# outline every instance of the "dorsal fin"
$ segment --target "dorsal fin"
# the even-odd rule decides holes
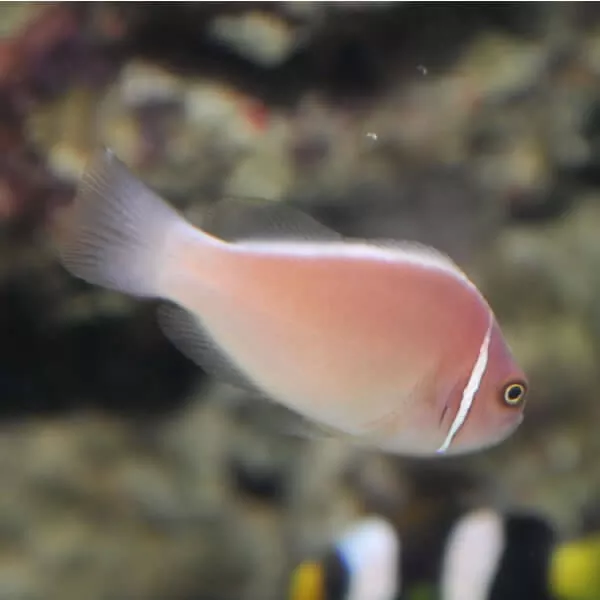
[[[338,241],[343,237],[333,230],[315,220],[309,215],[284,203],[256,198],[249,198],[245,199],[229,197],[218,202],[207,211],[203,220],[203,228],[209,233],[227,241],[256,240],[293,240]]]
[[[417,241],[384,239],[366,239],[364,240],[351,240],[354,241],[361,241],[366,244],[373,246],[400,252],[405,256],[409,257],[417,263],[451,272],[470,283],[470,280],[466,274],[453,259],[446,254],[426,244]]]
[[[451,272],[465,280],[470,281],[467,276],[449,256],[431,246],[415,241],[384,239],[345,238],[341,234],[322,224],[306,213],[286,203],[252,197],[245,198],[237,197],[227,197],[214,205],[206,211],[202,226],[207,232],[227,241],[275,241],[279,240],[298,241],[346,241],[351,244],[363,244],[399,252],[421,264],[442,269]]]

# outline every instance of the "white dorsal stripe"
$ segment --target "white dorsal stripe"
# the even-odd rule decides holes
[[[488,354],[493,322],[493,317],[490,315],[490,322],[480,348],[479,353],[466,386],[463,392],[459,408],[446,438],[444,442],[436,453],[443,453],[447,451],[455,436],[466,421],[473,403],[476,394],[478,390],[488,365]]]
[[[237,243],[232,247],[243,250],[251,250],[258,253],[276,253],[280,255],[288,255],[300,257],[337,258],[383,260],[408,264],[444,272],[452,275],[462,281],[470,287],[475,287],[473,283],[455,262],[450,257],[431,247],[417,242],[399,241],[374,241],[370,243],[349,238],[341,242],[307,242],[259,240],[244,241]]]

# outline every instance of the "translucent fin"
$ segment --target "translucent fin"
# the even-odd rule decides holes
[[[305,240],[338,241],[342,239],[341,235],[320,223],[307,214],[284,203],[252,198],[246,199],[228,198],[220,201],[207,212],[203,226],[206,231],[227,241],[254,240],[279,240],[286,239]]]
[[[178,350],[216,379],[250,393],[241,404],[245,405],[249,401],[265,402],[264,408],[268,410],[271,418],[267,419],[253,404],[252,416],[258,416],[263,426],[269,421],[274,419],[277,432],[294,437],[309,439],[338,438],[345,435],[341,432],[318,423],[277,402],[266,394],[246,376],[214,341],[196,316],[187,310],[175,304],[165,303],[158,308],[158,319],[159,325],[166,336]]]
[[[288,413],[280,426],[282,433],[294,437],[313,440],[328,439],[344,439],[349,436],[336,429],[316,422],[295,412],[287,408]]]
[[[286,435],[307,439],[341,438],[348,437],[343,432],[316,422],[279,403],[264,392],[248,377],[214,341],[196,316],[189,311],[175,304],[165,303],[158,308],[158,320],[160,328],[178,350],[216,379],[251,393],[247,399],[264,401],[268,403],[272,416],[276,416],[277,431]]]
[[[290,414],[289,419],[289,423],[285,422],[284,432],[295,437],[314,439],[329,439],[336,440],[355,447],[367,450],[380,447],[381,436],[380,432],[367,432],[356,435],[328,425],[322,424],[288,409]]]
[[[373,246],[397,251],[411,257],[416,261],[422,264],[434,266],[447,270],[466,277],[460,268],[449,256],[438,250],[425,244],[419,242],[413,241],[386,239],[370,239],[363,242]]]
[[[338,439],[346,437],[342,432],[319,423],[263,395],[263,396],[253,396],[252,399],[260,400],[264,402],[250,406],[246,403],[240,404],[238,411],[238,417],[258,428],[265,430],[272,434],[276,434],[303,439],[317,440],[326,439]]]
[[[202,367],[207,373],[221,381],[252,392],[256,395],[263,395],[259,389],[233,362],[219,347],[203,327],[200,321],[194,314],[175,304],[164,304],[158,308],[158,319],[159,325],[166,336],[181,352],[191,360]]]
[[[72,207],[68,209],[68,226],[57,239],[61,261],[67,270],[90,283],[117,290],[136,296],[160,296],[157,286],[157,270],[160,266],[161,255],[168,232],[173,226],[185,222],[182,216],[137,179],[111,151],[105,149],[95,154],[83,175]]]

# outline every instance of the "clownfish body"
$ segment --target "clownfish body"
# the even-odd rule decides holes
[[[291,575],[286,596],[287,600],[468,600],[595,600],[600,599],[600,535],[596,533],[577,539],[560,541],[551,522],[536,513],[510,511],[503,513],[490,509],[479,509],[455,516],[432,534],[427,541],[428,551],[414,546],[410,539],[403,540],[401,533],[387,520],[378,516],[363,517],[353,524],[317,558],[308,558],[297,565]]]
[[[410,455],[471,452],[504,440],[520,424],[528,381],[514,359],[491,310],[477,288],[449,258],[431,248],[415,243],[380,243],[345,239],[305,215],[277,206],[267,226],[252,236],[228,242],[193,226],[131,174],[108,150],[96,156],[84,175],[71,214],[70,229],[60,243],[62,262],[69,271],[89,282],[140,297],[162,298],[174,304],[161,312],[161,324],[167,336],[185,354],[215,376],[273,399],[325,430],[389,452]]]
[[[559,541],[552,525],[544,518],[535,514],[519,513],[504,514],[488,509],[470,512],[458,520],[446,540],[440,577],[440,600],[570,600],[593,600],[600,597],[600,538],[597,534],[574,540]]]
[[[386,520],[376,516],[371,516],[360,520],[343,533],[319,560],[307,560],[298,565],[293,571],[290,582],[288,600],[396,600],[400,593],[401,587],[399,566],[401,554],[400,540],[392,525]]]

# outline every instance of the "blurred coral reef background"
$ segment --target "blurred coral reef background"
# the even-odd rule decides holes
[[[598,528],[600,492],[600,373],[600,11],[594,3],[427,4],[406,2],[40,3],[0,3],[0,452],[0,600],[281,600],[293,562],[325,545],[357,516],[370,511],[389,517],[412,544],[417,569],[438,523],[457,511],[484,505],[533,508],[549,516],[564,537]],[[209,379],[170,345],[157,328],[154,305],[88,286],[64,273],[53,252],[49,226],[70,201],[87,157],[100,145],[108,146],[144,180],[199,223],[212,203],[225,196],[256,197],[297,204],[345,235],[411,238],[435,245],[455,258],[482,287],[533,382],[525,422],[514,436],[494,449],[469,457],[437,461],[408,460],[283,434],[276,408],[243,402],[243,393]]]

